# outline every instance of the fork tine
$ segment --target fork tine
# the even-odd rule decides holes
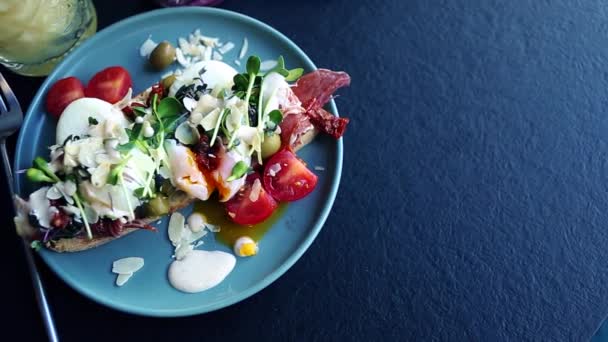
[[[7,101],[6,106],[11,111],[17,111],[21,112],[21,109],[18,101],[13,92],[4,78],[0,72],[0,89],[2,92]]]

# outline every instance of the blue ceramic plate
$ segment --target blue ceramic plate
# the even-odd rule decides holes
[[[166,278],[173,250],[166,233],[167,219],[157,225],[158,233],[139,231],[101,247],[73,254],[62,254],[41,250],[41,257],[57,275],[79,292],[100,303],[126,312],[154,316],[183,316],[203,313],[231,305],[252,295],[272,283],[292,266],[310,245],[319,232],[331,209],[339,184],[342,162],[342,143],[320,135],[315,141],[300,151],[299,155],[312,166],[325,166],[325,171],[315,171],[319,177],[317,188],[309,197],[289,205],[286,212],[260,241],[260,252],[256,257],[238,260],[234,271],[217,287],[197,294],[186,294],[173,289]],[[31,104],[19,136],[15,160],[15,169],[20,170],[31,166],[31,161],[38,155],[48,157],[48,146],[53,143],[56,123],[44,110],[44,97],[50,85],[60,78],[74,76],[86,81],[96,72],[110,65],[121,65],[130,70],[136,94],[157,81],[162,74],[148,70],[145,62],[139,55],[139,46],[151,35],[155,41],[167,40],[173,42],[199,28],[203,34],[234,42],[236,47],[225,55],[224,60],[230,63],[237,57],[244,36],[249,40],[248,54],[257,54],[262,60],[275,59],[279,54],[284,56],[288,67],[303,67],[308,71],[315,69],[315,65],[296,45],[283,35],[267,25],[243,15],[223,10],[208,8],[176,8],[153,11],[130,18],[105,29],[87,41],[64,60],[46,80]],[[132,277],[126,285],[120,288],[115,286],[115,275],[110,272],[113,260],[130,256],[139,256],[145,258],[145,266]],[[209,234],[198,249],[230,251],[228,247],[216,242]],[[18,194],[25,195],[36,189],[21,176],[15,183]],[[327,108],[337,115],[333,100]]]

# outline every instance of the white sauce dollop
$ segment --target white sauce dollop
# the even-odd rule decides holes
[[[181,291],[189,293],[194,293],[204,291],[217,285],[224,280],[227,275],[232,271],[236,263],[236,258],[231,254],[220,251],[211,251],[193,250],[182,259],[173,261],[168,272],[169,281],[173,287]]]

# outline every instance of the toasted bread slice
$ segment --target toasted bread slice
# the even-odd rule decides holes
[[[138,228],[126,228],[117,236],[95,237],[93,239],[89,239],[85,236],[81,236],[73,238],[64,238],[47,243],[46,247],[57,252],[75,252],[87,250],[104,244],[140,229]],[[170,198],[170,213],[186,207],[193,202],[193,199],[188,197],[183,196],[178,198]],[[136,102],[145,103],[152,88],[151,87],[132,98],[131,102]],[[159,219],[158,217],[143,218],[139,221],[149,224]]]
[[[48,242],[46,247],[56,252],[78,252],[94,248],[141,229],[137,228],[126,228],[117,236],[95,237],[92,239],[82,236],[71,238],[64,238],[57,240]],[[169,200],[170,213],[177,211],[190,205],[195,199],[184,194],[184,196],[170,197]],[[298,150],[310,143],[318,133],[318,129],[313,129],[301,135],[298,145],[294,146],[294,150]],[[136,102],[145,103],[152,88],[149,88],[132,98],[131,102]],[[159,217],[152,217],[148,218],[139,219],[142,223],[150,224],[159,219]]]
[[[47,248],[56,252],[77,252],[82,251],[99,246],[128,234],[139,229],[136,228],[126,228],[118,236],[96,237],[92,239],[88,239],[85,237],[63,238],[58,240],[52,241],[47,242],[46,246]]]
[[[64,238],[47,243],[47,248],[57,252],[75,252],[82,251],[102,245],[115,239],[119,238],[137,230],[141,230],[138,228],[126,228],[117,236],[95,237],[92,239],[82,236],[71,238]],[[182,193],[182,196],[169,197],[170,213],[171,213],[186,207],[192,203],[194,199]],[[138,220],[146,224],[150,224],[161,217],[150,217],[148,218]]]

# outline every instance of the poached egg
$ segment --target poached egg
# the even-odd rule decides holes
[[[99,122],[109,121],[117,124],[125,128],[129,126],[129,122],[121,111],[108,102],[98,99],[85,97],[74,101],[67,106],[61,115],[57,125],[56,134],[56,144],[62,144],[70,135],[81,136],[88,133],[89,129],[89,116]]]
[[[212,183],[208,182],[205,176],[198,167],[195,158],[194,153],[187,147],[180,145],[174,140],[170,139],[166,141],[164,146],[168,156],[170,169],[172,174],[171,181],[175,187],[185,192],[191,196],[204,201],[208,199],[215,188]]]

